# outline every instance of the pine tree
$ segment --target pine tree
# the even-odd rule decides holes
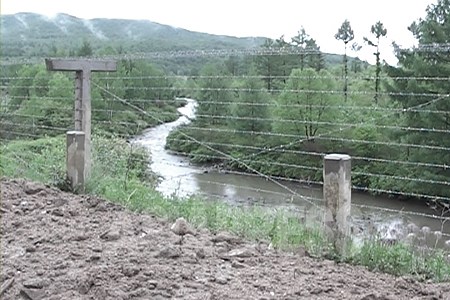
[[[372,25],[371,29],[371,33],[375,36],[376,40],[376,42],[371,41],[371,40],[364,36],[364,40],[368,45],[376,48],[376,52],[374,54],[376,58],[376,66],[375,87],[375,94],[374,99],[375,103],[378,103],[379,92],[380,80],[381,65],[380,60],[380,49],[379,51],[380,39],[381,37],[385,37],[387,35],[387,31],[384,27],[383,22],[382,24],[379,20],[375,25]]]
[[[347,100],[348,88],[348,76],[347,55],[347,47],[348,43],[354,39],[354,33],[351,27],[350,22],[346,19],[342,24],[337,33],[335,34],[335,38],[344,42],[344,55],[343,59],[344,71],[344,96],[345,100]]]
[[[450,44],[450,0],[438,0],[436,4],[429,5],[426,11],[426,17],[413,23],[409,28],[417,39],[419,44],[417,48],[403,50],[396,46],[396,52],[400,67],[387,67],[388,74],[393,77],[393,84],[388,86],[389,91],[393,92],[392,98],[398,101],[405,109],[404,116],[406,120],[405,127],[432,129],[432,131],[410,131],[404,132],[401,138],[405,143],[425,146],[403,148],[403,152],[398,156],[411,161],[447,165],[450,160],[450,152],[445,148],[450,148],[450,139],[448,131],[450,130],[450,106],[448,77],[450,73],[450,53],[448,45]],[[415,177],[426,180],[450,182],[448,167],[440,167],[429,168],[421,166],[401,170],[395,175]],[[409,192],[447,197],[450,197],[450,191],[446,185],[419,183],[412,185],[405,185]],[[426,146],[438,146],[444,149],[426,149]],[[407,111],[411,107],[418,107],[414,112]]]

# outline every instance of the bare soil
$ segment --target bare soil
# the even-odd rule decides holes
[[[369,272],[365,268],[311,258],[302,251],[296,253],[276,252],[263,243],[253,243],[226,233],[211,234],[207,229],[194,229],[193,234],[187,234],[182,238],[171,230],[172,223],[150,215],[134,213],[104,200],[88,196],[79,196],[67,193],[36,183],[19,180],[1,179],[1,299],[337,299],[450,299],[450,285],[418,282],[411,279]]]

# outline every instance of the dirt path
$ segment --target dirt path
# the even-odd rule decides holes
[[[100,199],[69,194],[35,183],[18,180],[1,180],[1,299],[368,299],[450,299],[450,284],[427,284],[381,274],[371,273],[361,267],[356,267],[325,260],[318,260],[296,254],[280,253],[270,250],[263,244],[255,245],[224,233],[214,235],[205,230],[196,230],[195,235],[186,234],[180,246],[180,237],[170,230],[172,224],[148,215],[136,214]]]

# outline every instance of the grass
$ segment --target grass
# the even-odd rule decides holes
[[[182,216],[195,226],[205,227],[213,231],[228,231],[252,240],[260,240],[270,242],[275,247],[286,250],[294,250],[302,247],[315,257],[332,257],[338,261],[367,266],[371,270],[398,275],[411,275],[420,279],[431,279],[435,281],[450,281],[450,262],[446,259],[448,254],[441,250],[435,250],[423,253],[403,244],[388,246],[374,239],[366,241],[359,249],[352,249],[347,257],[339,257],[328,242],[320,225],[307,227],[294,212],[256,207],[237,207],[228,205],[222,202],[198,198],[178,199],[164,197],[154,189],[156,178],[147,172],[148,155],[145,151],[133,147],[119,139],[93,136],[93,154],[94,164],[91,177],[86,185],[85,192],[102,197],[136,211],[154,214],[171,220]],[[2,176],[13,178],[25,178],[64,188],[68,188],[65,179],[65,138],[61,136],[30,141],[14,141],[1,145],[0,171]]]

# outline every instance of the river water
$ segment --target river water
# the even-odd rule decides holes
[[[181,116],[176,121],[160,125],[146,130],[132,141],[141,145],[150,151],[152,159],[150,166],[151,170],[160,175],[161,180],[156,189],[166,196],[186,197],[192,195],[198,195],[210,198],[215,198],[236,205],[259,205],[271,207],[283,207],[304,213],[305,217],[320,217],[317,207],[322,207],[322,187],[308,186],[293,182],[271,181],[259,176],[225,173],[218,170],[209,170],[191,164],[188,158],[170,153],[165,148],[166,139],[171,131],[181,125],[189,124],[195,116],[196,101],[192,99],[186,99],[187,105],[178,109]],[[450,239],[450,220],[443,223],[441,219],[432,217],[433,211],[419,201],[401,201],[386,197],[372,196],[364,193],[352,192],[352,221],[355,233],[377,231],[383,239],[398,239],[403,238],[411,231],[422,237],[422,231],[430,230],[431,234],[426,234],[425,239],[421,241],[431,246],[436,245],[435,231],[441,231],[445,235],[437,241],[437,246],[443,246],[445,241]],[[377,209],[372,207],[377,207],[385,209]]]

